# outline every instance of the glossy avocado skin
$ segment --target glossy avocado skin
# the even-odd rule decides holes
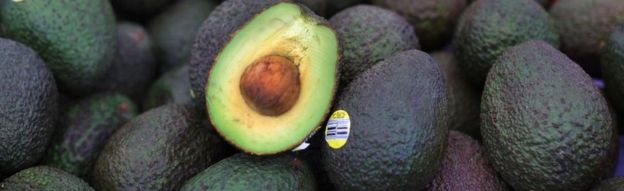
[[[300,159],[291,156],[287,154],[266,157],[254,156],[241,153],[225,159],[211,166],[186,182],[181,191],[188,191],[221,190],[268,190],[299,191],[312,191],[316,190],[316,186],[313,174],[307,164]]]
[[[417,190],[422,189],[434,178],[442,161],[447,140],[448,127],[447,104],[447,89],[441,69],[430,56],[416,49],[397,53],[382,61],[361,74],[348,86],[337,102],[336,109],[345,110],[350,116],[351,130],[346,145],[336,150],[324,144],[322,150],[322,161],[328,175],[338,190]]]
[[[624,190],[624,177],[616,177],[605,180],[604,180],[599,184],[590,190],[592,191],[619,191]]]
[[[138,108],[129,98],[121,94],[115,93],[106,93],[102,94],[97,94],[83,99],[71,104],[68,108],[61,116],[54,137],[45,157],[44,163],[49,166],[58,168],[82,178],[86,180],[90,179],[91,172],[96,159],[111,135],[121,126],[133,118],[138,114]]]
[[[498,191],[506,190],[508,189],[504,182],[498,177],[497,173],[491,166],[485,156],[484,151],[479,142],[467,135],[458,131],[450,130],[448,137],[448,145],[445,154],[444,160],[440,169],[435,178],[426,189],[432,191],[463,190]]]
[[[219,136],[207,125],[205,117],[191,107],[178,104],[169,104],[151,110],[144,113],[127,123],[114,133],[102,151],[95,164],[93,175],[93,186],[99,190],[178,190],[186,180],[215,162],[222,158],[223,150],[225,146]]]
[[[34,49],[44,60],[57,81],[60,89],[65,92],[69,92],[76,95],[83,95],[88,94],[95,90],[95,85],[104,75],[110,66],[115,53],[115,17],[108,0],[83,0],[69,1],[47,0],[38,0],[34,1],[4,1],[0,9],[0,22],[3,29],[3,36],[20,42]]]
[[[170,103],[189,104],[193,103],[191,95],[191,90],[188,71],[190,70],[189,69],[188,64],[168,72],[164,74],[157,80],[152,84],[148,92],[143,104],[143,108],[146,110]]]
[[[508,48],[531,39],[536,39],[545,41],[556,47],[559,47],[559,37],[553,21],[545,10],[537,3],[533,0],[478,0],[470,4],[461,17],[456,29],[454,38],[457,49],[457,58],[462,69],[474,84],[482,87],[485,81],[488,72],[495,60],[499,56]]]
[[[4,82],[0,84],[0,117],[0,161],[0,174],[7,176],[25,168],[35,165],[44,154],[53,133],[57,116],[58,98],[57,86],[51,72],[47,69],[44,61],[39,57],[35,51],[20,43],[11,40],[0,38],[0,74],[0,79]]]
[[[53,191],[57,190],[72,191],[93,191],[94,189],[89,186],[85,181],[71,174],[56,168],[45,166],[36,166],[21,171],[15,174],[1,182],[0,183],[0,189],[4,190],[27,191]]]
[[[610,100],[614,103],[615,109],[620,112],[624,111],[624,100],[622,99],[624,96],[624,25],[620,25],[614,31],[611,35],[601,53],[601,62],[603,70],[603,74],[605,85],[607,95],[611,98]]]
[[[340,73],[340,86],[345,87],[358,75],[383,59],[397,52],[402,51],[419,48],[419,42],[412,26],[401,16],[395,12],[378,7],[369,5],[359,5],[345,9],[333,16],[329,21],[334,26],[337,33],[341,48]]]
[[[575,63],[552,46],[542,41],[528,41],[509,49],[498,59],[489,73],[482,99],[481,112],[481,132],[487,155],[494,167],[502,176],[504,180],[517,190],[584,190],[596,183],[612,164],[611,154],[615,128],[607,103],[588,75]]]

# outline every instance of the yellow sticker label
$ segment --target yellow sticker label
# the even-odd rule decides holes
[[[349,115],[346,111],[342,110],[337,110],[331,115],[326,127],[325,135],[325,139],[329,146],[334,149],[338,149],[344,146],[347,142],[350,132],[350,119]]]

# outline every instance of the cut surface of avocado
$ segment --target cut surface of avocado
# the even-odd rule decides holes
[[[293,3],[278,3],[268,8],[250,20],[235,33],[216,58],[210,72],[205,90],[207,107],[211,122],[224,138],[246,152],[260,155],[276,153],[290,149],[303,141],[312,132],[316,129],[323,120],[331,105],[336,87],[338,57],[338,42],[334,31],[310,12]]]

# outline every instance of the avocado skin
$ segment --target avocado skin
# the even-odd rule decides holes
[[[322,149],[322,160],[325,169],[338,190],[419,190],[424,188],[434,177],[442,161],[447,140],[448,127],[447,104],[447,89],[441,69],[430,56],[416,49],[397,53],[384,60],[365,71],[355,79],[338,99],[335,109],[341,109],[348,112],[351,120],[351,131],[346,145],[339,149],[334,149],[325,144]]]
[[[229,37],[242,27],[251,19],[267,8],[278,3],[285,2],[290,2],[283,0],[265,0],[261,1],[251,0],[228,0],[223,2],[212,11],[210,15],[202,24],[197,33],[191,53],[190,66],[189,72],[194,101],[198,105],[205,106],[205,89],[211,67],[216,58],[225,45],[230,41]],[[311,17],[308,19],[313,19],[325,25],[330,25],[323,18],[316,16],[313,12],[302,6],[304,12]],[[225,20],[229,22],[222,22]]]
[[[610,37],[606,42],[606,46],[602,49],[601,58],[601,62],[603,70],[603,74],[605,85],[605,90],[607,94],[611,99],[616,110],[620,112],[620,113],[624,111],[624,100],[621,98],[624,97],[624,64],[624,25],[619,25],[613,32]]]
[[[192,98],[190,93],[191,89],[190,84],[188,71],[189,69],[188,64],[166,73],[153,83],[149,90],[144,103],[143,104],[143,108],[146,110],[170,103],[189,104],[193,103]]]
[[[613,141],[615,128],[607,103],[588,75],[576,64],[552,46],[542,41],[529,41],[508,49],[496,62],[488,75],[482,99],[481,112],[481,132],[487,155],[494,167],[515,190],[585,190],[598,180],[608,169]]]
[[[136,23],[128,22],[119,22],[117,25],[117,43],[116,56],[111,67],[109,68],[104,77],[99,84],[97,88],[99,92],[118,92],[127,95],[136,101],[143,100],[148,87],[155,77],[156,69],[155,57],[152,51],[152,42],[149,35],[142,26]]]
[[[442,70],[448,89],[448,102],[449,106],[448,110],[450,119],[449,124],[449,129],[463,132],[471,136],[476,139],[480,139],[480,107],[481,91],[474,87],[469,81],[466,76],[459,67],[453,53],[447,52],[434,52],[431,55]]]
[[[160,63],[159,70],[161,74],[188,63],[190,57],[193,41],[199,28],[203,21],[207,18],[209,14],[218,4],[211,0],[184,0],[173,5],[157,16],[150,22],[148,29],[154,40],[154,49]]]
[[[116,43],[115,36],[115,19],[111,6],[107,0],[83,0],[69,1],[47,0],[38,0],[34,1],[9,2],[0,7],[0,23],[4,37],[11,38],[28,46],[35,50],[44,60],[57,81],[62,92],[69,92],[76,95],[83,95],[88,94],[95,90],[96,85],[111,65],[115,52]]]
[[[20,43],[11,40],[0,38],[0,78],[2,82],[0,86],[0,117],[0,155],[0,174],[7,176],[25,168],[35,165],[43,155],[53,133],[57,116],[58,96],[56,84],[52,75],[48,70],[44,62],[35,51]]]
[[[181,191],[188,191],[219,190],[257,190],[310,191],[316,190],[316,186],[313,174],[307,164],[303,161],[288,154],[264,157],[249,155],[240,153],[223,160],[209,167],[186,182]]]
[[[550,13],[555,22],[557,28],[561,37],[561,49],[574,60],[578,63],[592,76],[600,76],[600,51],[609,39],[611,33],[616,29],[616,25],[624,22],[624,1],[618,0],[560,0],[555,3],[550,10]]]
[[[432,191],[461,190],[470,190],[493,191],[507,190],[505,183],[499,178],[496,172],[490,165],[486,157],[482,148],[478,142],[469,136],[458,131],[450,130],[448,137],[448,144],[443,162],[439,171],[434,179],[430,184],[427,190]]]
[[[372,0],[373,4],[395,11],[405,17],[414,28],[424,50],[431,50],[440,48],[450,41],[456,24],[461,14],[467,5],[467,0]]]
[[[413,28],[403,17],[392,11],[378,7],[369,5],[357,5],[339,12],[330,19],[330,23],[334,26],[339,38],[342,50],[341,54],[340,73],[340,86],[345,87],[358,75],[383,59],[397,52],[419,48],[419,42]]]
[[[499,56],[508,48],[531,39],[543,40],[558,48],[559,44],[559,37],[553,21],[545,10],[533,0],[477,0],[471,4],[464,12],[461,17],[454,35],[457,48],[457,58],[462,69],[474,84],[482,87],[485,81],[488,72],[495,60]]]
[[[599,184],[595,186],[595,187],[590,190],[595,191],[617,191],[624,190],[624,177],[616,177],[605,180],[604,180]]]
[[[51,145],[47,152],[44,163],[49,166],[58,168],[82,178],[88,180],[90,177],[93,166],[97,157],[111,135],[122,125],[133,118],[138,114],[138,110],[135,104],[127,97],[121,94],[104,93],[106,94],[97,94],[83,99],[70,105],[68,109],[61,115],[56,132],[53,137]]]
[[[93,186],[98,190],[178,190],[186,180],[204,169],[211,164],[221,159],[224,146],[223,142],[217,134],[211,131],[211,127],[205,123],[206,119],[201,117],[200,113],[190,107],[178,104],[169,104],[148,111],[127,123],[114,133],[104,148],[96,162],[93,173]]]
[[[176,0],[110,0],[111,5],[112,4],[116,11],[120,12],[134,16],[143,17],[148,17],[157,13],[163,10],[167,5]]]
[[[70,191],[93,191],[94,189],[89,186],[86,182],[75,176],[59,169],[47,166],[36,166],[21,171],[4,180],[4,181],[0,183],[0,187],[2,190],[21,191],[55,191],[59,190]]]

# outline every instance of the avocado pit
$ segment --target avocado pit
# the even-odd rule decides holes
[[[287,57],[275,55],[269,55],[256,60],[246,68],[241,77],[240,82],[240,89],[242,96],[247,104],[256,111],[267,116],[278,116],[290,110],[296,102],[300,93],[300,83],[298,67]]]

